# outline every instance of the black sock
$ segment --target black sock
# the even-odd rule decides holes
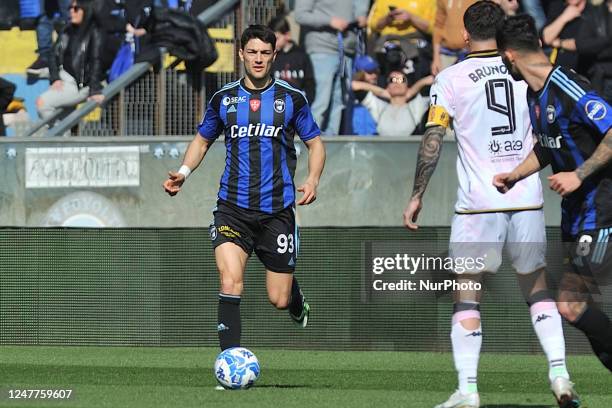
[[[240,346],[241,329],[240,308],[240,296],[228,295],[220,293],[219,295],[218,314],[218,332],[219,342],[221,350]]]
[[[589,340],[595,354],[606,368],[612,371],[612,324],[607,315],[597,308],[592,306],[587,306],[584,312],[576,321],[572,323],[575,327],[584,332]]]
[[[289,305],[289,309],[290,313],[294,316],[301,316],[303,309],[303,296],[300,290],[300,288],[296,278],[294,276],[293,278],[291,292],[291,300]]]

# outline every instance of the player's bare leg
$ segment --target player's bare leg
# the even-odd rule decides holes
[[[220,288],[218,310],[218,332],[220,348],[224,350],[228,348],[240,346],[241,329],[240,308],[240,303],[243,287],[243,277],[248,257],[247,253],[239,246],[230,242],[226,242],[215,248],[215,256],[220,279]]]
[[[278,309],[288,309],[290,316],[295,323],[302,327],[307,327],[310,309],[310,305],[306,302],[298,283],[292,273],[280,273],[266,270],[266,280],[268,295],[270,303]]]
[[[455,293],[454,298],[455,302],[451,333],[451,337],[454,361],[458,376],[458,390],[445,402],[436,406],[436,408],[453,408],[457,407],[468,408],[479,408],[480,402],[477,387],[477,373],[479,357],[482,341],[482,333],[479,306],[481,295],[479,290],[463,290]],[[466,275],[457,278],[460,284],[480,281],[480,275]]]
[[[276,308],[282,310],[287,309],[289,305],[291,297],[291,289],[293,278],[293,274],[289,273],[280,273],[267,270],[266,273],[266,286],[270,303]]]

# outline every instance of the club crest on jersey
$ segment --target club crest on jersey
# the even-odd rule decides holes
[[[246,96],[239,96],[233,97],[227,96],[222,99],[222,103],[225,107],[231,104],[236,104],[246,102]]]
[[[281,99],[276,99],[274,102],[274,111],[279,114],[284,112],[285,110],[285,101]]]
[[[550,125],[551,124],[555,121],[556,117],[556,110],[554,106],[552,105],[548,105],[546,111],[546,115],[547,121]]]
[[[215,225],[211,225],[209,230],[210,236],[212,241],[216,240],[217,236],[217,230]]]
[[[251,99],[249,102],[250,107],[251,111],[256,112],[259,110],[261,103],[262,102],[258,99]]]
[[[585,111],[590,119],[596,121],[603,119],[607,115],[607,110],[604,104],[599,101],[595,100],[589,100],[585,105]]]

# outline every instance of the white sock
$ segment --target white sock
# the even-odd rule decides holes
[[[563,377],[569,380],[569,374],[566,367],[565,360],[565,343],[562,326],[562,319],[553,300],[547,300],[534,303],[530,308],[533,326],[543,350],[547,357],[549,364],[549,379],[551,382],[557,377]]]
[[[482,332],[480,324],[476,330],[468,330],[463,327],[460,321],[453,324],[451,332],[451,337],[455,367],[458,373],[459,390],[462,394],[477,393],[477,372],[479,357],[482,341]]]

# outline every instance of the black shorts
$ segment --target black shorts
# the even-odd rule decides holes
[[[566,245],[573,273],[578,275],[591,286],[601,287],[612,283],[612,227],[607,227],[588,231],[584,231],[580,233],[575,237],[573,242],[568,242]]]
[[[242,208],[222,200],[219,200],[216,208],[213,212],[214,220],[210,228],[210,235],[214,248],[226,242],[231,242],[241,247],[249,256],[254,251],[267,270],[284,273],[293,273],[296,264],[299,248],[299,232],[295,220],[294,206],[290,206],[277,213],[271,214]]]

